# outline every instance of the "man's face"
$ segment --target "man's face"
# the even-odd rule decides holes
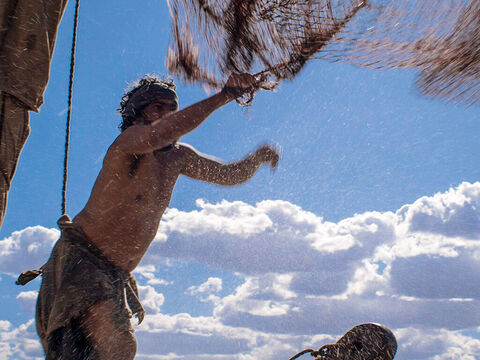
[[[145,107],[142,112],[142,119],[145,124],[149,124],[177,110],[178,106],[177,102],[175,100],[169,99],[158,98]]]

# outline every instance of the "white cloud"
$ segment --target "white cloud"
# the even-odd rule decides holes
[[[234,293],[224,298],[216,308],[214,313],[218,317],[226,318],[228,313],[234,313],[242,316],[246,314],[261,317],[266,317],[286,315],[289,311],[291,307],[288,302],[285,301],[281,290],[275,288],[274,278],[250,278],[246,279],[245,283],[238,287]],[[291,292],[287,290],[287,298],[292,297]]]
[[[191,286],[187,289],[186,293],[192,296],[196,296],[202,302],[211,302],[214,304],[218,304],[220,297],[219,297],[213,293],[219,293],[222,289],[222,279],[215,277],[209,277],[207,281],[198,286]]]
[[[147,284],[152,285],[164,285],[162,286],[172,285],[173,283],[174,282],[170,282],[163,279],[156,278],[152,278],[147,281]]]
[[[409,224],[411,232],[424,232],[443,235],[451,238],[460,237],[468,239],[478,239],[480,236],[480,190],[478,183],[472,184],[464,182],[456,188],[452,188],[443,193],[438,193],[430,197],[422,197],[413,204],[402,207],[398,212]]]
[[[189,212],[169,208],[163,219],[157,236],[137,272],[143,304],[148,310],[147,318],[138,329],[140,359],[238,359],[242,360],[288,358],[304,347],[318,347],[335,339],[354,325],[364,322],[380,322],[393,329],[401,345],[396,359],[465,360],[480,358],[480,239],[480,182],[472,184],[464,183],[443,193],[423,197],[395,212],[366,212],[335,223],[329,222],[288,202],[271,200],[252,205],[237,201],[214,204],[198,201],[199,210]],[[0,242],[1,272],[15,273],[40,265],[45,261],[58,234],[57,230],[32,227],[15,233]],[[232,289],[226,279],[216,275],[194,283],[188,277],[187,267],[181,268],[185,275],[174,283],[160,278],[159,264],[170,266],[173,274],[177,265],[190,263],[203,264],[206,269],[220,269],[219,273],[235,273],[238,285]],[[195,316],[185,313],[161,313],[175,294],[182,293],[192,294],[191,301],[211,301],[213,310],[206,316]],[[2,337],[18,330],[5,321],[0,323]],[[32,303],[33,293],[28,292],[18,296],[18,302]],[[163,294],[156,291],[153,284],[169,284]],[[0,346],[11,352],[14,346],[5,340]]]
[[[164,304],[165,298],[163,294],[159,293],[151,286],[147,285],[148,286],[138,286],[139,293],[142,305],[149,314],[159,312],[162,305]]]
[[[283,358],[291,357],[298,347],[305,341],[305,337],[278,335],[259,332],[247,328],[226,326],[214,317],[193,317],[187,314],[177,314],[172,316],[159,313],[153,316],[147,317],[144,322],[137,330],[139,349],[138,359],[148,359],[147,354],[161,354],[159,359],[163,359],[164,354],[173,353],[172,358],[178,357],[182,359],[233,359],[252,360],[262,358],[266,359]]]
[[[429,330],[414,328],[405,328],[396,330],[396,336],[399,343],[399,354],[402,354],[402,358],[407,359],[421,359],[444,360],[474,360],[480,358],[480,340],[463,334],[458,331],[449,331],[442,329]]]
[[[152,285],[164,285],[164,286],[173,284],[173,282],[169,281],[156,277],[157,268],[153,265],[142,265],[137,267],[134,271],[135,276],[136,275],[140,275],[147,279],[147,284]]]
[[[36,333],[34,320],[33,319],[13,329],[11,326],[4,327],[0,326],[0,359],[36,360],[40,360],[44,358],[43,354],[43,350],[37,337]]]
[[[183,261],[193,261],[252,275],[272,272],[283,273],[299,272],[310,273],[312,269],[322,270],[333,276],[343,272],[345,277],[350,277],[361,258],[371,255],[378,241],[391,241],[392,229],[390,223],[391,214],[384,215],[373,213],[366,215],[363,223],[347,220],[338,224],[326,223],[319,217],[285,201],[263,201],[254,206],[240,202],[228,203],[224,201],[216,205],[199,202],[201,210],[188,213],[174,209],[167,212],[160,226],[158,240],[154,241],[142,264],[154,264],[163,257],[167,257]],[[229,218],[240,213],[240,218]],[[372,232],[377,235],[371,239]],[[352,233],[356,238],[352,242]],[[382,223],[382,216],[386,218]]]
[[[14,275],[19,275],[21,272],[32,269],[37,269],[47,261],[54,243],[58,239],[60,232],[56,229],[48,229],[41,226],[33,226],[22,230],[13,232],[10,236],[0,241],[0,257],[2,260],[0,263],[0,271]]]
[[[27,291],[23,292],[20,292],[16,297],[16,298],[19,302],[20,306],[24,312],[26,312],[32,315],[34,315],[35,311],[35,306],[38,293],[37,291]]]
[[[11,324],[9,321],[4,320],[0,320],[0,331],[6,331],[10,328]]]
[[[168,232],[170,228],[181,233],[186,234],[193,232],[200,233],[207,233],[211,231],[234,235],[248,235],[262,232],[269,228],[272,224],[270,218],[264,214],[261,210],[254,207],[245,207],[243,202],[238,201],[234,202],[223,201],[220,207],[207,203],[203,200],[199,199],[197,202],[197,206],[203,209],[200,212],[194,211],[187,213],[172,209],[164,216],[165,221],[163,226],[164,230]]]

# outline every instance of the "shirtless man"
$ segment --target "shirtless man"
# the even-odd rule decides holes
[[[72,221],[65,215],[58,221],[63,234],[55,246],[48,262],[42,267],[43,279],[37,303],[37,329],[48,359],[114,359],[119,360],[133,359],[136,352],[136,342],[130,323],[131,312],[135,313],[141,322],[143,315],[134,279],[130,274],[140,262],[156,234],[162,215],[169,204],[175,183],[181,174],[191,178],[221,185],[237,185],[250,179],[261,165],[267,163],[274,169],[280,159],[275,147],[264,145],[240,161],[225,164],[200,154],[189,145],[175,143],[180,137],[196,128],[215,110],[254,88],[256,84],[255,77],[246,74],[230,76],[222,92],[177,112],[178,103],[173,84],[158,82],[157,78],[144,78],[136,88],[125,95],[119,109],[123,117],[122,132],[108,149],[102,168],[85,207]]]

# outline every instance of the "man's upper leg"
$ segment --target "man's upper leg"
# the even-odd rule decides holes
[[[49,260],[42,268],[43,272],[42,284],[37,302],[37,327],[39,336],[49,342],[51,334],[58,329],[62,329],[73,321],[80,320],[80,333],[86,338],[86,342],[97,346],[100,350],[95,349],[96,353],[101,352],[106,353],[112,346],[109,342],[115,344],[121,341],[122,349],[120,356],[116,357],[108,356],[103,358],[133,359],[136,347],[130,322],[131,314],[127,307],[125,299],[125,274],[108,264],[89,248],[84,238],[84,234],[74,228],[62,228],[62,236],[55,245]],[[82,349],[87,348],[81,344]],[[69,342],[68,337],[64,340]],[[129,353],[133,354],[126,357]]]
[[[82,318],[82,327],[85,335],[92,343],[101,360],[105,359],[133,360],[135,356],[137,344],[129,318],[125,317],[124,311],[118,311],[118,304],[112,300],[100,300],[88,309],[87,313]]]

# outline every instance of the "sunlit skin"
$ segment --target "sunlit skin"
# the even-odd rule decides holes
[[[185,134],[193,130],[215,110],[236,98],[226,89],[233,87],[245,92],[252,88],[256,80],[248,74],[231,75],[223,91],[177,112],[174,100],[158,99],[148,105],[137,118],[133,125],[120,134],[107,151],[102,167],[85,208],[72,220],[80,226],[91,240],[107,257],[112,263],[129,272],[134,270],[141,260],[155,236],[162,216],[170,201],[174,186],[180,174],[214,184],[232,186],[248,181],[262,164],[269,164],[272,169],[276,168],[279,157],[277,148],[265,144],[241,160],[229,163],[224,163],[199,153],[191,146],[179,143],[173,149],[166,151],[159,150],[173,143]],[[132,333],[117,328],[114,321],[111,317],[112,301],[100,301],[92,307],[83,319],[83,325],[101,359],[133,359],[136,351],[136,340]]]

